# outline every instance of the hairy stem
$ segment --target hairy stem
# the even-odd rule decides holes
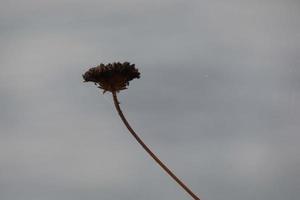
[[[114,90],[112,93],[115,107],[120,117],[127,128],[132,135],[143,148],[155,161],[158,165],[178,183],[194,200],[200,200],[200,198],[195,195],[177,176],[155,155],[142,140],[135,132],[131,127],[127,120],[126,119],[119,105],[119,101],[118,101],[116,92]]]

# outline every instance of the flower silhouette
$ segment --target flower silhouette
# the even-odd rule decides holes
[[[104,90],[103,93],[109,90],[112,94],[115,107],[120,117],[124,124],[131,134],[142,147],[154,160],[159,166],[191,196],[195,200],[201,200],[197,195],[193,193],[191,189],[184,183],[163,163],[142,140],[133,129],[125,117],[120,107],[119,102],[117,97],[117,93],[121,90],[127,89],[130,81],[136,78],[140,78],[140,72],[136,69],[134,64],[130,64],[129,62],[120,63],[119,61],[114,63],[110,63],[106,65],[101,63],[99,66],[91,68],[85,73],[83,74],[83,78],[85,82],[94,82],[100,88]]]
[[[140,74],[137,68],[135,68],[135,65],[128,62],[120,63],[121,62],[117,62],[113,63],[103,64],[102,63],[96,67],[90,68],[87,72],[83,74],[83,78],[85,82],[94,82],[100,88],[104,90],[103,93],[107,91],[113,92],[114,91],[118,92],[121,90],[127,89],[128,84],[129,86],[129,81],[130,81],[136,78],[140,78]]]

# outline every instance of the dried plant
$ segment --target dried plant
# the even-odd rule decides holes
[[[140,78],[140,74],[137,68],[135,68],[135,65],[128,62],[121,63],[117,62],[118,63],[100,64],[99,66],[91,68],[84,74],[83,73],[83,78],[85,82],[94,82],[101,89],[103,89],[103,94],[107,91],[111,92],[112,94],[115,107],[120,117],[127,128],[132,135],[148,154],[155,160],[158,165],[178,183],[192,198],[196,200],[200,200],[174,173],[156,156],[142,140],[135,132],[130,125],[124,115],[120,107],[119,102],[117,97],[117,93],[121,90],[127,89],[130,81],[136,78]]]

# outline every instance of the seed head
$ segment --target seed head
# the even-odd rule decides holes
[[[103,93],[107,91],[114,92],[112,91],[118,92],[121,90],[127,89],[128,84],[129,86],[129,81],[133,80],[135,78],[140,78],[140,74],[137,68],[135,68],[135,65],[128,62],[121,63],[119,62],[113,62],[115,63],[101,64],[95,67],[91,68],[86,72],[83,75],[84,82],[94,82],[99,88],[104,90]]]

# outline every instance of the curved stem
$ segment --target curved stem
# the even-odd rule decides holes
[[[147,146],[142,140],[135,132],[131,127],[127,120],[126,119],[119,105],[116,92],[112,92],[115,107],[120,117],[127,128],[132,135],[143,148],[156,162],[159,166],[163,168],[163,170],[171,176],[194,200],[200,200],[200,198],[195,195],[177,176],[155,155]]]

